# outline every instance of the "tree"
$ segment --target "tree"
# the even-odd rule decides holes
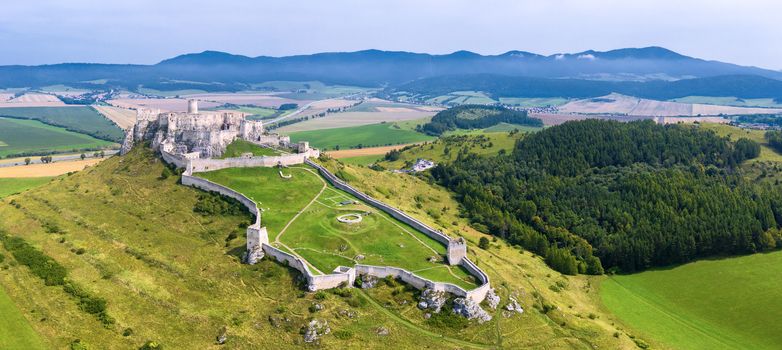
[[[486,250],[490,247],[489,246],[490,242],[488,238],[484,237],[481,237],[478,244],[479,248]]]
[[[29,165],[31,163],[31,159],[28,157],[24,159],[25,163],[25,165]]]
[[[86,157],[86,156],[83,152],[80,156],[80,157],[83,161]]]

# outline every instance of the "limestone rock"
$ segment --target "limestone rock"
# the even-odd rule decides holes
[[[475,319],[480,323],[483,323],[492,319],[491,315],[481,308],[479,304],[475,302],[471,299],[461,298],[456,298],[453,303],[453,312],[466,318],[470,320]]]
[[[442,307],[447,300],[447,293],[440,291],[436,291],[432,289],[426,289],[421,293],[420,300],[418,307],[421,309],[432,309],[435,313],[439,313]]]
[[[377,277],[368,275],[362,275],[361,278],[361,288],[364,289],[373,288],[377,285],[378,281],[379,281]]]
[[[222,345],[226,343],[227,339],[227,328],[225,327],[224,326],[221,330],[220,334],[216,337],[216,343],[220,345]]]
[[[498,296],[493,288],[492,288],[487,292],[485,300],[491,309],[496,309],[498,306],[501,300],[499,296]]]
[[[510,312],[515,312],[520,314],[524,312],[523,308],[521,306],[518,302],[513,296],[509,296],[509,302],[505,307],[506,310]]]
[[[378,327],[376,331],[377,335],[382,336],[386,336],[389,334],[389,330],[385,327]]]
[[[263,251],[259,245],[255,246],[247,252],[245,259],[245,263],[252,265],[257,263],[258,262],[264,257],[264,253]]]
[[[327,321],[324,320],[322,321],[314,319],[309,322],[305,330],[304,335],[304,341],[308,343],[315,342],[323,336],[328,334],[332,331],[328,325]]]

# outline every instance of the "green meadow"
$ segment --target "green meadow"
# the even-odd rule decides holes
[[[667,347],[681,349],[782,349],[782,335],[779,331],[779,321],[782,317],[782,308],[778,305],[782,297],[782,251],[716,260],[704,260],[668,269],[643,272],[638,274],[613,276],[606,279],[600,284],[600,294],[605,307],[617,316],[621,321],[647,339],[653,339]]]
[[[66,130],[62,128],[45,124],[35,120],[28,120],[5,118],[0,118],[0,157],[19,154],[41,154],[81,150],[81,149],[104,148],[116,145],[111,142],[97,139],[90,136]]]
[[[11,349],[28,350],[47,349],[41,341],[24,316],[6,293],[4,289],[0,285],[0,313],[3,317],[0,317],[0,349]],[[1,263],[3,259],[0,259]]]
[[[402,127],[394,123],[381,123],[369,125],[352,127],[293,132],[289,134],[293,143],[300,141],[309,141],[312,146],[325,150],[356,148],[383,146],[390,145],[412,143],[433,140],[433,137],[411,130]]]

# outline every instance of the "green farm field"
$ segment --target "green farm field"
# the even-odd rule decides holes
[[[325,150],[329,150],[339,148],[343,149],[363,147],[370,147],[412,143],[432,140],[435,138],[412,130],[406,129],[394,123],[380,123],[370,125],[342,128],[294,132],[290,133],[291,141],[295,143],[299,141],[309,141],[312,146]]]
[[[52,178],[50,177],[35,177],[33,178],[0,178],[0,198],[2,198],[12,194],[23,192],[27,190],[44,184],[49,182]]]
[[[290,179],[281,178],[276,168],[234,168],[202,173],[198,175],[236,190],[255,200],[263,210],[262,221],[267,227],[270,241],[306,259],[320,273],[329,273],[338,266],[351,266],[357,263],[396,266],[415,272],[420,272],[427,277],[439,281],[449,282],[468,288],[476,287],[467,273],[459,268],[447,266],[441,261],[433,263],[426,260],[432,256],[442,257],[446,252],[444,246],[423,234],[379,211],[364,204],[339,205],[344,201],[358,201],[353,196],[329,186],[312,168],[302,166],[283,169],[283,173],[293,175]],[[364,216],[359,224],[349,224],[337,222],[338,215],[372,213]],[[358,261],[353,259],[358,255],[364,255],[365,259]],[[295,187],[299,191],[289,191]]]
[[[782,251],[717,260],[704,260],[664,270],[649,271],[637,274],[612,276],[604,280],[600,286],[600,294],[605,307],[627,325],[648,339],[658,341],[662,346],[679,349],[782,349],[782,335],[779,331],[779,321],[782,317],[782,308],[778,305],[782,295],[782,284],[778,276],[782,273]]]
[[[776,102],[771,98],[745,99],[741,99],[734,97],[690,96],[669,100],[673,102],[692,103],[733,106],[742,107],[764,107],[777,108],[782,107],[782,104]]]
[[[66,130],[62,128],[45,124],[35,120],[28,120],[5,118],[0,118],[0,157],[5,157],[10,155],[33,154],[42,154],[73,151],[84,149],[108,148],[117,145],[112,142],[97,139],[90,136]]]
[[[378,164],[389,169],[397,169],[408,166],[420,158],[431,160],[439,163],[453,161],[458,155],[460,149],[466,148],[467,152],[480,155],[486,155],[495,154],[502,150],[510,152],[519,138],[523,137],[524,133],[520,132],[512,134],[508,132],[484,132],[481,130],[473,130],[473,132],[449,135],[428,143],[411,146],[407,149],[401,152],[399,159],[392,161],[381,160]]]
[[[6,293],[2,286],[0,286],[0,314],[3,314],[0,318],[0,349],[11,349],[28,350],[46,349],[43,343],[18,308]],[[1,264],[3,259],[0,259]]]
[[[80,133],[90,135],[96,138],[117,142],[121,142],[124,136],[124,132],[118,126],[91,107],[87,106],[70,106],[68,107],[24,107],[4,108],[0,109],[0,117],[6,117],[38,120],[47,124],[58,126]]]
[[[571,100],[564,98],[528,98],[506,97],[499,98],[500,103],[522,107],[536,107],[551,106],[555,106],[564,105]]]

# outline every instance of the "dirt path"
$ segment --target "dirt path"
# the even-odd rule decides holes
[[[274,243],[278,244],[284,247],[292,253],[295,256],[305,261],[307,261],[297,253],[291,248],[286,245],[280,241],[280,238],[290,225],[305,211],[314,203],[318,200],[317,199],[326,189],[328,187],[324,179],[323,179],[312,171],[308,169],[299,167],[295,167],[296,169],[300,169],[311,172],[317,176],[321,181],[323,185],[321,189],[308,204],[299,211],[283,228],[275,237]],[[312,264],[307,264],[321,274],[325,274]]]

